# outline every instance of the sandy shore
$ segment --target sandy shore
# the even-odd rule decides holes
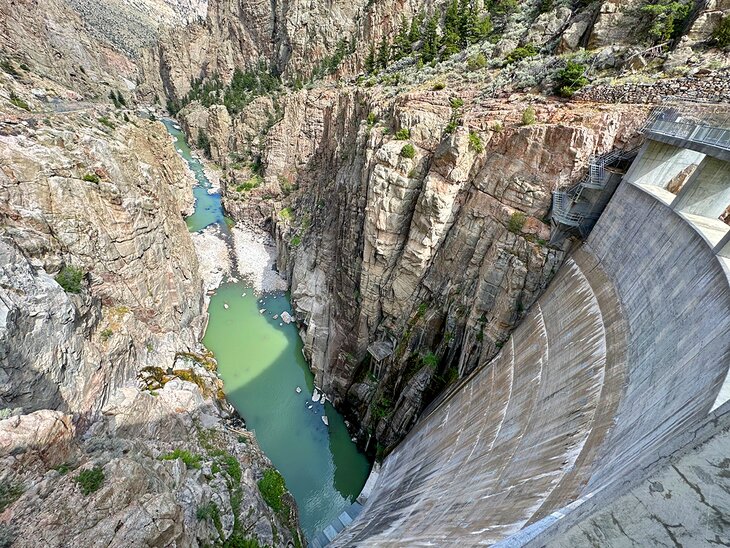
[[[276,254],[276,249],[272,238],[266,233],[242,226],[235,226],[232,231],[234,239],[234,246],[239,273],[252,285],[256,293],[287,290],[287,283],[274,269]]]
[[[217,226],[210,226],[200,232],[191,234],[192,239],[199,259],[199,271],[204,283],[204,289],[206,293],[217,288],[225,280],[231,278],[232,268],[232,264],[230,254],[227,245],[221,236],[220,231]]]
[[[221,175],[222,171],[220,167],[219,167],[211,161],[200,158],[199,160],[202,164],[204,173],[210,184],[208,191],[209,194],[221,193]]]

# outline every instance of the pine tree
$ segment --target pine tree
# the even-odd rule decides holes
[[[422,42],[422,51],[421,55],[424,63],[432,61],[438,55],[441,43],[438,32],[439,24],[439,18],[437,14],[433,14],[429,19],[423,34]]]
[[[465,48],[472,42],[470,29],[473,27],[473,22],[476,17],[477,6],[472,3],[472,0],[460,0],[458,16],[459,16],[459,44],[461,48]]]
[[[412,19],[409,31],[408,37],[411,44],[418,42],[421,38],[421,29],[423,25],[425,18],[425,14],[421,11]]]
[[[483,16],[475,18],[472,28],[470,30],[470,34],[472,43],[476,43],[484,41],[491,33],[493,29],[493,24],[488,13]]]
[[[375,70],[376,66],[376,52],[374,44],[371,43],[369,50],[368,55],[365,60],[365,69],[367,73],[371,73]]]
[[[377,64],[379,68],[386,68],[390,59],[390,46],[387,37],[383,36],[378,50],[377,59]]]
[[[394,56],[395,59],[399,59],[408,56],[412,53],[411,42],[409,38],[409,28],[405,16],[401,16],[401,26],[393,44]]]

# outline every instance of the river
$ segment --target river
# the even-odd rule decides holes
[[[294,323],[284,324],[279,317],[283,311],[292,312],[288,293],[278,292],[257,295],[245,281],[235,283],[224,283],[211,298],[209,309],[209,322],[203,342],[215,355],[227,398],[244,419],[249,429],[254,431],[260,446],[285,479],[288,488],[297,502],[302,530],[309,541],[358,497],[368,475],[371,465],[350,439],[342,417],[329,403],[312,402],[313,377],[302,354],[302,343]],[[198,231],[216,223],[224,234],[228,231],[219,194],[208,194],[210,184],[199,161],[193,157],[183,135],[170,120],[163,120],[170,134],[176,139],[175,147],[194,172],[197,182],[194,191],[196,200],[194,214],[185,219],[191,232]],[[323,415],[327,417],[329,427],[322,420]]]

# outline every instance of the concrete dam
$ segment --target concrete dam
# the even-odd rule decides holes
[[[562,217],[577,226],[586,219],[596,224],[588,237],[571,253],[555,277],[495,358],[482,363],[424,414],[403,442],[387,457],[360,514],[333,539],[333,546],[441,546],[460,545],[537,546],[726,545],[730,540],[730,393],[728,378],[730,355],[730,229],[721,219],[730,204],[730,130],[667,110],[646,126],[644,143],[626,174],[600,173],[601,179],[619,184],[597,223],[591,207],[583,207],[575,196]]]

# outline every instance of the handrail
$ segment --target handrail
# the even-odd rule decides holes
[[[697,123],[662,120],[655,120],[647,127],[647,131],[688,140],[700,143],[712,145],[725,150],[730,150],[730,129],[726,129]]]
[[[581,211],[576,205],[585,205],[581,200],[582,193],[585,188],[603,190],[606,184],[605,167],[634,157],[639,147],[628,150],[615,150],[599,155],[595,155],[590,158],[588,173],[574,185],[567,189],[554,191],[552,199],[552,217],[556,222],[569,226],[581,228],[586,222],[596,219],[597,215],[593,214],[589,211]]]

